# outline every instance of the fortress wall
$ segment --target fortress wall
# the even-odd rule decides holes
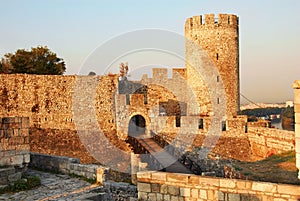
[[[140,172],[137,174],[138,184],[137,183],[138,191],[138,199],[144,201],[151,200],[204,200],[202,201],[211,200],[218,200],[222,201],[226,200],[231,201],[252,200],[256,201],[261,200],[296,201],[300,199],[300,187],[295,185],[288,185],[244,180],[230,179],[211,177],[207,177],[185,174],[160,172],[153,171],[149,172]]]
[[[239,44],[238,21],[238,17],[234,15],[219,14],[217,20],[215,15],[210,14],[203,17],[197,16],[187,19],[185,26],[186,45],[187,75],[189,84],[194,90],[198,97],[199,104],[204,107],[200,108],[202,115],[211,115],[211,102],[209,99],[209,93],[200,75],[198,74],[200,65],[201,66],[207,65],[206,61],[196,61],[194,57],[195,55],[195,51],[204,50],[213,63],[216,65],[225,88],[227,103],[227,117],[236,116],[239,109]],[[216,74],[215,78],[211,77],[211,79],[218,79]]]
[[[260,158],[265,158],[273,154],[281,153],[282,152],[295,150],[295,134],[293,131],[289,131],[270,128],[256,127],[250,127],[249,126],[247,135],[251,145],[251,149],[254,156]]]
[[[30,137],[30,143],[31,151],[40,153],[74,157],[80,158],[83,163],[87,163],[96,162],[90,154],[86,150],[77,134],[74,117],[73,105],[73,98],[76,81],[78,78],[75,76],[58,76],[38,75],[16,74],[12,75],[0,74],[0,116],[14,116],[29,117],[31,130]],[[76,93],[80,95],[87,90],[96,93],[94,102],[96,114],[92,114],[95,118],[97,125],[111,141],[115,145],[124,150],[129,151],[129,149],[125,142],[121,142],[117,137],[116,132],[114,108],[114,93],[116,88],[117,76],[97,76],[96,88],[76,88]],[[82,117],[77,117],[77,119],[84,119],[87,117],[82,114]]]
[[[19,117],[4,117],[0,119],[0,166],[18,166],[22,168],[30,162],[30,157],[29,150],[30,152],[29,139],[29,119],[24,117],[23,118]]]

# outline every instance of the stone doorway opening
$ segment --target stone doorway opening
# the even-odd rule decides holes
[[[146,134],[146,123],[145,118],[141,115],[134,115],[130,120],[128,130],[128,135],[136,138]]]

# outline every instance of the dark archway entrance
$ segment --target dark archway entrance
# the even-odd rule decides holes
[[[137,137],[141,135],[144,135],[146,131],[146,122],[144,117],[140,115],[134,115],[130,120],[128,130],[128,135],[133,137]]]

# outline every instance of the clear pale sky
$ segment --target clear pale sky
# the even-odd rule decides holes
[[[0,57],[9,52],[14,52],[20,48],[29,49],[38,45],[46,45],[67,63],[67,74],[79,74],[81,67],[88,56],[100,45],[117,35],[135,30],[150,28],[163,29],[183,35],[185,19],[192,16],[210,13],[228,13],[238,15],[240,24],[240,71],[241,93],[256,102],[283,102],[293,98],[293,93],[291,85],[293,81],[300,78],[300,0],[231,0],[222,1],[210,0],[76,0],[0,0],[1,11],[0,16],[1,27],[0,36]]]

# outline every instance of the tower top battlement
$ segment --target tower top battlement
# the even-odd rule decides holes
[[[238,18],[236,15],[230,14],[218,14],[217,17],[213,14],[205,14],[204,17],[202,15],[196,16],[191,17],[186,20],[185,28],[188,29],[196,29],[201,27],[202,26],[238,26],[239,22],[238,23]]]

